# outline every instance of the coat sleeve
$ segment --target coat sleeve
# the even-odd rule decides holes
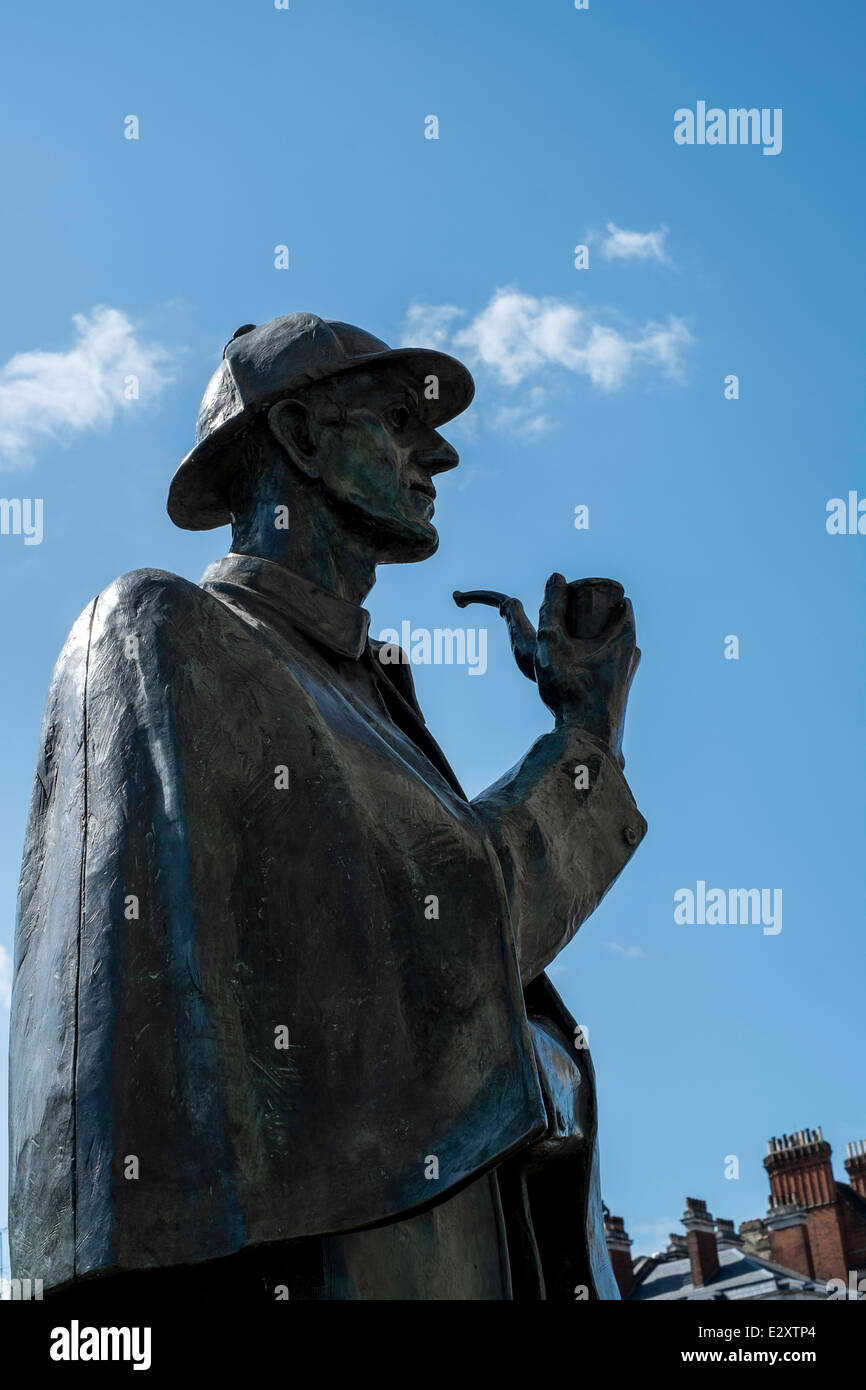
[[[562,725],[537,740],[522,761],[471,803],[487,825],[500,862],[510,904],[523,984],[535,979],[571,939],[614,882],[646,833],[646,822],[638,810],[619,764],[601,742],[574,725]]]

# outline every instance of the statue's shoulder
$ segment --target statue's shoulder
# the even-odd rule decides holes
[[[146,568],[125,573],[111,583],[91,601],[72,627],[58,662],[58,668],[64,669],[84,657],[92,668],[89,656],[101,650],[106,653],[122,642],[127,653],[138,647],[154,653],[177,649],[205,640],[224,619],[225,607],[199,585],[181,576],[160,569]]]
[[[179,575],[155,568],[145,568],[131,571],[120,576],[105,588],[95,600],[97,610],[105,619],[118,612],[126,613],[130,608],[152,610],[157,613],[173,606],[206,605],[209,597],[199,585]]]
[[[118,687],[118,673],[145,665],[152,671],[171,674],[178,664],[177,657],[189,648],[189,634],[202,634],[205,640],[212,629],[206,618],[215,601],[198,585],[173,573],[156,569],[139,569],[120,576],[89,602],[72,626],[53,668],[43,719],[43,741],[53,747],[61,729],[77,730],[86,689]]]
[[[133,629],[138,632],[178,631],[179,624],[195,623],[194,631],[210,617],[217,617],[223,606],[198,584],[174,573],[154,568],[133,570],[122,575],[104,589],[86,611],[92,613],[92,637],[121,630]]]

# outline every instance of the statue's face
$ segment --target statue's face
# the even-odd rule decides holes
[[[381,368],[371,372],[354,371],[322,383],[308,398],[313,424],[312,433],[316,448],[315,466],[334,508],[351,512],[353,525],[368,536],[377,563],[394,563],[425,559],[437,550],[439,538],[432,521],[436,493],[433,476],[459,464],[459,454],[420,416],[418,387],[404,371]]]

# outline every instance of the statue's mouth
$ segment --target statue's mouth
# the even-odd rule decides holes
[[[431,483],[423,483],[417,482],[411,484],[409,490],[420,494],[427,500],[424,509],[427,520],[431,517],[434,511],[434,503],[436,496],[436,490]]]
[[[430,483],[413,482],[410,486],[410,490],[419,491],[432,500],[435,500],[437,494],[434,486]]]

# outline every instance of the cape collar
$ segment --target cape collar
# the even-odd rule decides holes
[[[340,655],[357,661],[366,647],[370,618],[368,611],[319,586],[278,564],[260,557],[231,553],[207,567],[200,581],[202,585],[250,590],[265,599],[294,626]]]

